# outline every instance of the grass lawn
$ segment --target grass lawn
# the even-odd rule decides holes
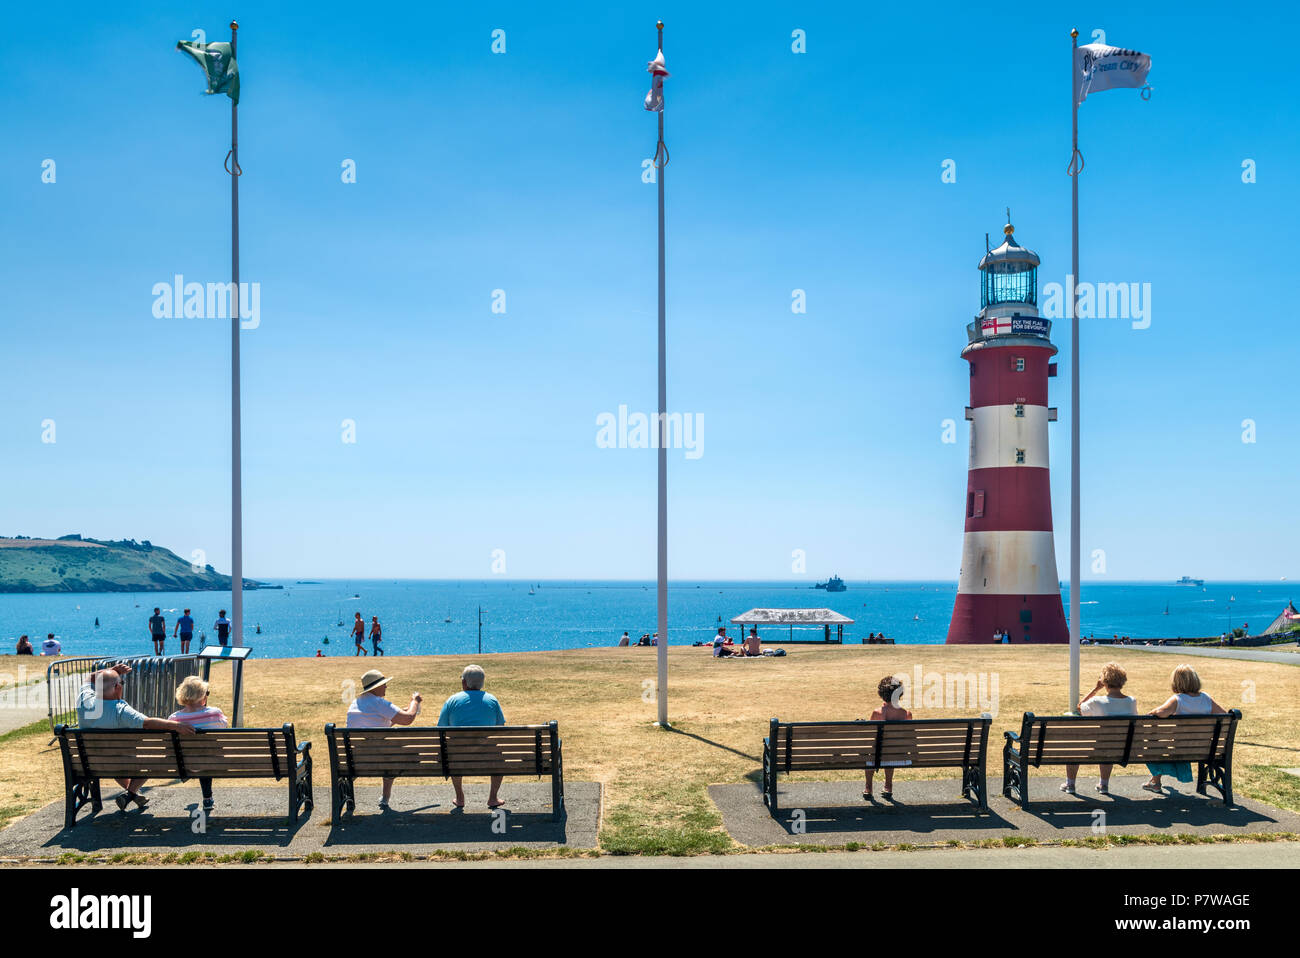
[[[988,646],[790,646],[786,658],[714,661],[706,648],[672,648],[669,679],[671,732],[655,727],[655,650],[635,647],[473,656],[389,656],[379,662],[392,676],[388,697],[402,706],[416,689],[426,697],[420,724],[434,724],[442,699],[459,689],[459,669],[474,660],[487,670],[487,689],[499,697],[509,723],[560,722],[568,781],[601,781],[606,791],[599,847],[606,854],[693,854],[737,851],[706,791],[708,784],[757,781],[767,721],[865,718],[878,703],[875,686],[886,673],[903,675],[910,687],[918,665],[931,683],[930,674],[984,673],[996,684],[997,702],[987,771],[999,776],[1002,730],[1018,730],[1022,712],[1059,713],[1066,707],[1067,651],[1062,647]],[[1241,708],[1234,763],[1234,791],[1280,807],[1300,811],[1300,779],[1278,770],[1300,764],[1300,669],[1290,665],[1189,656],[1209,692],[1224,706]],[[290,720],[317,751],[317,815],[328,815],[328,770],[322,728],[327,721],[342,722],[358,678],[374,659],[338,658],[249,661],[245,721],[248,726],[276,726]],[[0,825],[63,796],[61,760],[44,725],[0,736]],[[1089,690],[1101,665],[1116,658],[1129,673],[1128,691],[1144,712],[1167,698],[1169,674],[1180,659],[1135,648],[1108,649],[1082,648],[1082,687]],[[911,707],[916,718],[979,714],[980,703],[943,707]],[[228,670],[215,666],[212,704],[229,707]],[[899,772],[896,780],[953,777],[951,770]]]

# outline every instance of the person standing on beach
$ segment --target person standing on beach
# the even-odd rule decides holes
[[[161,615],[159,607],[155,607],[153,616],[149,617],[149,628],[154,647],[154,654],[160,656],[164,654],[165,634],[165,618]]]
[[[361,612],[356,612],[352,632],[356,649],[355,655],[365,656],[369,654],[364,646],[365,630]]]
[[[226,617],[226,610],[220,610],[218,618],[214,624],[220,646],[224,647],[228,644],[231,627],[231,622]]]
[[[193,635],[193,619],[190,614],[189,608],[183,610],[183,615],[176,620],[173,633],[174,637],[179,634],[181,649],[181,654],[188,654]]]
[[[372,616],[372,623],[370,633],[370,637],[373,655],[378,656],[384,655],[381,645],[382,639],[382,630],[376,616]]]

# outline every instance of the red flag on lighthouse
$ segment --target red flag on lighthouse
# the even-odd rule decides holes
[[[670,75],[666,68],[663,54],[661,49],[652,61],[648,62],[647,69],[652,75],[652,86],[645,99],[644,104],[645,110],[655,112],[663,112],[663,78]]]
[[[986,337],[991,336],[1010,333],[1012,330],[1012,322],[1010,318],[1004,317],[987,318],[982,321],[982,335]]]

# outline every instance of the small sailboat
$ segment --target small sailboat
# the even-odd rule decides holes
[[[1167,602],[1166,607],[1166,608],[1163,613],[1165,615],[1169,615],[1170,613],[1169,609],[1169,605]]]
[[[530,595],[534,595],[535,593],[534,589],[530,586],[530,588],[528,594]]]
[[[444,623],[451,623],[452,621],[450,609],[449,610],[447,616],[444,620]]]

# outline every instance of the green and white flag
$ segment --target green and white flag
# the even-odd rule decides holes
[[[179,41],[176,48],[189,55],[201,66],[205,73],[208,94],[226,93],[236,105],[239,101],[240,84],[236,62],[232,53],[231,44],[226,42],[198,43],[187,41]]]

